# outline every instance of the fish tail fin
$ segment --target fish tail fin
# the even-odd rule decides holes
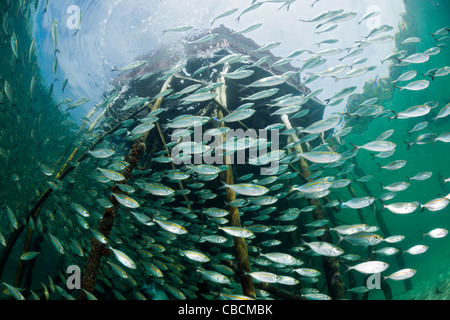
[[[375,160],[376,156],[377,155],[371,154],[369,155],[372,156],[372,160],[371,158],[372,161]]]
[[[389,121],[393,119],[398,119],[398,113],[393,110],[389,109],[389,111],[393,113],[395,115],[391,118],[389,118]]]
[[[360,148],[352,143],[349,144],[351,144],[353,148],[352,151],[358,150]]]
[[[227,183],[222,180],[219,181],[221,182],[222,186],[217,189],[221,190],[219,189],[224,189],[229,186],[228,185]]]
[[[418,203],[420,204],[420,212],[424,212],[425,208],[425,207],[422,203]]]
[[[407,150],[410,150],[411,146],[412,148],[413,143],[409,143],[405,141],[402,142],[405,143],[407,146]]]
[[[382,169],[382,168],[381,164],[377,163],[377,164],[379,167],[378,171],[379,173]]]
[[[425,233],[421,230],[420,229],[421,236],[419,240],[419,241],[423,239],[426,235],[426,233]]]
[[[316,26],[316,29],[318,29],[322,26],[324,25],[322,24],[318,24],[320,25]]]
[[[383,182],[379,182],[379,183],[381,187],[381,191],[380,189],[381,193],[385,188],[382,183]]]
[[[115,72],[119,71],[117,67],[115,66],[114,65],[112,70],[110,71]]]
[[[344,238],[338,231],[337,234],[338,240],[336,244],[337,245],[344,240]]]
[[[342,273],[344,274],[351,270],[352,269],[353,269],[352,267],[346,264],[342,263],[341,264],[345,269],[346,270]]]
[[[288,189],[287,194],[289,194],[295,191],[295,187],[290,185],[291,184],[287,184]]]
[[[438,172],[439,177],[443,180],[443,186],[445,186],[445,185],[448,181],[444,178],[440,172]]]
[[[386,205],[383,200],[379,199],[377,200],[379,200],[381,204],[383,209],[382,209],[383,211],[386,207]]]
[[[323,100],[325,101],[327,105],[328,105],[331,100],[332,99],[327,99]]]

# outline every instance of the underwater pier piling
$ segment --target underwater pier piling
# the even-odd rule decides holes
[[[389,229],[387,224],[384,219],[384,218],[381,214],[383,210],[381,207],[379,210],[378,202],[372,205],[375,218],[383,234],[383,237],[386,238],[392,236],[392,234]],[[394,256],[396,261],[400,269],[407,268],[403,258],[403,255],[398,254]],[[391,289],[385,280],[382,288],[385,293],[385,297],[392,297]],[[405,291],[408,291],[412,289],[412,282],[410,278],[403,280],[403,282],[405,287]],[[366,175],[364,171],[361,169],[357,163],[355,163],[355,172],[362,177]],[[367,185],[363,184],[362,183],[361,187],[366,193],[368,195],[372,195]]]
[[[161,141],[163,145],[164,146],[167,144],[164,135],[158,120],[155,124],[157,130]],[[166,91],[169,87],[171,82],[174,77],[175,76],[172,76],[167,79],[162,88],[161,91],[162,92]],[[152,112],[157,110],[161,104],[163,100],[161,96],[156,102],[151,109]],[[178,185],[180,188],[180,190],[185,190],[184,185],[182,181],[178,181]],[[185,201],[189,203],[189,200],[186,194],[182,195]],[[168,148],[164,147],[168,157],[170,157],[170,152]],[[171,162],[171,167],[175,170],[176,168],[173,162]],[[190,211],[192,209],[190,204],[186,205]],[[147,140],[148,132],[145,138],[145,139],[146,140]]]
[[[340,266],[338,258],[322,256],[323,265],[330,297],[337,300],[345,298],[345,290],[340,271]],[[317,207],[313,212],[313,216],[314,220],[319,220],[326,219],[321,203],[320,199],[311,199],[310,205]],[[301,156],[299,163],[300,170],[307,181],[311,182],[313,181],[307,178],[311,175],[309,167],[305,159]],[[332,243],[332,239],[329,233],[325,233],[325,234],[317,238],[321,241]],[[292,128],[288,115],[282,116],[282,120],[288,130]],[[297,145],[296,148],[297,152],[302,153],[303,151],[301,145]],[[295,133],[291,136],[294,141],[299,141],[298,136]]]
[[[256,294],[253,279],[245,273],[251,273],[250,259],[249,258],[247,244],[245,238],[233,237],[235,245],[236,252],[239,271],[241,273],[240,280],[243,294],[249,297],[256,298]],[[225,78],[221,76],[220,80],[224,85],[216,89],[218,93],[217,101],[220,106],[226,108],[227,104]],[[226,184],[230,185],[234,184],[233,170],[230,156],[224,156],[224,164],[230,167],[225,171],[224,176]],[[230,225],[236,227],[241,227],[241,222],[238,208],[230,206],[228,206],[230,217]],[[226,188],[227,203],[229,203],[236,199],[236,193],[230,188]],[[223,119],[223,113],[221,109],[217,107],[217,117],[219,120]],[[226,134],[222,134],[222,140],[226,141]],[[225,127],[224,121],[219,124],[220,127]],[[225,67],[225,72],[227,71],[227,67]]]
[[[84,274],[81,281],[83,289],[92,293],[95,289],[96,282],[98,271],[103,255],[109,255],[109,250],[99,241],[94,236],[91,240],[91,251],[90,251]],[[146,149],[145,144],[149,134],[149,130],[137,139],[128,155],[124,160],[130,164],[121,173],[127,180],[132,178],[131,174],[135,167],[137,166],[140,155],[144,154]],[[105,209],[105,211],[99,226],[98,231],[108,239],[113,228],[116,216],[117,210],[119,204],[115,198],[111,195],[109,199],[114,207]],[[151,112],[157,110],[160,106],[163,100],[162,98],[159,98],[151,108]],[[169,77],[164,84],[161,90],[161,93],[167,90],[173,77]],[[79,300],[87,300],[87,294],[81,290],[77,298]],[[124,193],[115,184],[111,190],[120,194]]]
[[[82,288],[87,291],[92,293],[95,289],[96,282],[98,271],[102,257],[109,254],[109,249],[98,240],[93,237],[91,240],[91,250],[88,257],[84,274],[81,280]],[[111,195],[109,199],[114,206],[106,209],[98,227],[98,231],[108,239],[110,235],[115,221],[118,208],[118,201]],[[131,173],[136,166],[140,155],[143,153],[143,146],[139,139],[133,146],[129,154],[125,160],[130,164],[120,173],[127,179],[132,179]],[[87,297],[84,291],[80,291],[77,300],[86,300]],[[112,192],[123,193],[115,184],[112,189]]]
[[[27,225],[24,225],[14,232],[8,242],[8,246],[0,260],[0,275],[3,273],[4,267],[11,251],[14,245]],[[61,180],[74,169],[72,162],[79,151],[80,147],[76,147],[72,152],[55,177],[53,181]],[[36,222],[39,216],[42,207],[52,192],[53,188],[48,188],[41,197],[38,202],[28,215],[26,221],[32,219]],[[19,287],[22,280],[24,267],[26,265],[33,267],[35,263],[31,264],[28,261],[20,260],[17,267],[14,283],[15,286]],[[33,238],[33,231],[29,226],[28,229],[23,248],[22,254],[28,252],[31,246],[31,242]],[[93,150],[106,136],[105,134],[87,150]],[[87,152],[74,162],[79,163],[87,157]],[[94,123],[98,124],[100,118],[104,116],[104,112],[98,116]],[[88,133],[92,132],[95,127],[94,125],[89,128]],[[59,158],[57,166],[63,158],[64,157]],[[88,117],[92,116],[95,107]],[[77,132],[80,134],[84,126]]]

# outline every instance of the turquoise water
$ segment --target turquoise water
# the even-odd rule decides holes
[[[388,263],[389,267],[380,274],[384,278],[405,267],[417,270],[412,278],[398,281],[385,278],[394,299],[448,299],[450,260],[448,251],[450,237],[432,238],[422,234],[437,228],[449,230],[448,208],[433,212],[419,208],[410,214],[395,214],[381,206],[381,185],[410,181],[410,186],[385,204],[417,201],[424,204],[433,199],[446,197],[450,190],[441,177],[449,178],[447,143],[440,141],[406,147],[423,133],[446,133],[450,118],[433,119],[449,102],[448,75],[432,78],[421,74],[449,66],[448,34],[432,37],[432,33],[449,26],[450,3],[442,1],[439,6],[428,0],[391,2],[392,13],[389,4],[367,1],[348,1],[342,4],[345,12],[356,11],[356,18],[337,23],[336,31],[319,35],[313,33],[318,22],[298,22],[299,18],[310,19],[327,10],[341,9],[335,2],[322,0],[313,6],[294,0],[288,9],[277,10],[284,2],[266,3],[243,15],[238,25],[234,19],[253,3],[181,5],[176,1],[120,2],[114,7],[100,1],[95,4],[26,0],[2,2],[1,42],[0,189],[1,281],[18,289],[26,299],[78,299],[81,290],[68,288],[67,266],[78,266],[82,276],[89,271],[88,257],[101,254],[95,287],[82,286],[99,299],[224,299],[245,294],[249,284],[241,284],[242,277],[255,283],[273,281],[267,291],[256,291],[256,299],[286,299],[272,287],[284,289],[291,297],[383,300],[391,297],[378,288],[366,294],[350,294],[349,289],[366,285],[367,274],[346,268],[370,260]],[[224,202],[230,200],[220,187],[227,173],[233,175],[236,185],[246,173],[255,173],[247,182],[262,185],[259,167],[247,164],[226,167],[214,164],[216,175],[205,175],[183,165],[173,166],[157,158],[168,155],[160,137],[170,144],[172,131],[167,125],[179,115],[206,115],[205,128],[217,127],[219,115],[215,109],[223,100],[208,99],[184,105],[181,98],[170,95],[196,83],[204,87],[219,81],[223,65],[212,66],[196,76],[192,75],[201,65],[218,61],[204,53],[211,43],[207,41],[189,52],[179,48],[185,37],[190,40],[206,31],[214,18],[233,8],[239,9],[216,22],[234,30],[242,30],[256,23],[264,23],[260,29],[243,34],[259,46],[277,41],[283,44],[271,51],[281,60],[297,49],[319,51],[313,43],[338,38],[338,43],[320,45],[320,50],[333,48],[344,49],[337,55],[322,54],[323,64],[300,71],[300,81],[341,63],[348,64],[365,56],[368,61],[353,68],[374,65],[378,68],[355,78],[338,80],[323,76],[305,85],[318,96],[302,106],[312,110],[299,121],[289,114],[294,127],[306,127],[337,112],[343,117],[340,123],[324,130],[324,142],[319,137],[309,142],[312,149],[325,143],[340,154],[367,143],[388,130],[395,130],[387,140],[396,145],[395,153],[387,158],[375,158],[376,152],[360,149],[357,155],[335,168],[305,160],[312,174],[324,170],[320,177],[345,178],[337,174],[352,163],[357,167],[344,177],[350,180],[356,197],[373,197],[374,203],[360,210],[338,206],[333,209],[319,208],[334,200],[342,203],[354,198],[347,188],[331,189],[327,196],[313,195],[321,203],[315,212],[324,212],[328,228],[361,223],[374,227],[372,232],[384,238],[402,234],[405,240],[394,244],[382,242],[375,246],[357,246],[338,239],[337,231],[327,230],[325,237],[303,236],[315,228],[307,226],[317,215],[307,211],[290,221],[276,220],[287,210],[299,211],[317,203],[290,189],[308,182],[296,173],[309,177],[297,160],[284,168],[293,175],[287,179],[279,178],[285,172],[273,174],[278,180],[265,186],[274,203],[238,208],[241,224],[250,230],[260,224],[270,227],[245,241],[236,235],[248,247],[251,272],[268,271],[277,280],[239,275],[248,267],[239,266],[233,236],[217,228],[236,225],[236,218],[225,212],[227,221],[214,220],[204,212],[210,208],[232,211]],[[231,113],[253,93],[274,87],[282,89],[275,96],[254,101],[255,115],[241,121],[249,128],[260,129],[273,124],[284,124],[279,116],[271,116],[273,100],[289,93],[300,96],[304,93],[283,83],[258,89],[246,89],[242,87],[262,78],[286,72],[283,68],[277,73],[266,64],[259,68],[249,66],[257,60],[252,55],[249,63],[245,59],[230,63],[231,73],[239,67],[256,72],[247,79],[226,79],[228,108]],[[345,251],[337,259],[339,276],[328,278],[327,260],[302,242],[331,242]],[[140,120],[151,124],[146,146],[130,176],[124,170],[131,158],[126,158],[141,135],[130,135]],[[385,43],[359,44],[364,50],[360,55],[338,61],[371,30],[384,22],[394,28],[377,36],[392,35]],[[399,60],[380,61],[395,50],[407,50],[401,59],[437,47],[441,51],[425,62],[398,66]],[[400,85],[427,79],[430,87],[416,91],[397,89],[389,82],[410,70],[417,70],[417,77]],[[150,111],[144,109],[127,123],[126,117],[143,106],[144,102],[118,113],[134,97],[143,97],[165,110],[144,121]],[[372,255],[373,250],[392,246],[404,251],[418,244],[429,246],[427,251],[417,255],[399,252],[396,256]],[[376,104],[391,112],[359,117],[352,116],[362,103],[378,97]],[[398,120],[394,115],[411,107],[426,104],[432,107],[427,114]],[[345,97],[342,102],[325,108],[320,104],[340,90],[354,85],[358,89]],[[132,189],[119,189],[114,181],[105,177],[97,168],[121,172]],[[259,254],[282,253],[303,261],[292,265],[263,258]],[[380,18],[357,24],[373,5],[380,5]],[[175,75],[163,99],[157,102],[153,98],[161,91],[171,69]],[[92,246],[102,247],[91,231],[100,230],[109,240],[103,251],[95,251]],[[301,68],[310,55],[305,52],[289,61],[293,68]],[[147,64],[122,73],[110,71],[146,59]],[[397,170],[378,169],[396,160],[407,160],[406,166]],[[145,183],[159,183],[174,194],[162,196]],[[321,273],[316,277],[305,277],[292,269],[313,268]],[[217,279],[209,277],[202,269],[218,272],[227,280],[217,288]],[[112,149],[115,155],[103,158],[88,152],[97,149]],[[168,178],[174,168],[188,175],[179,183]],[[425,171],[431,171],[433,176],[422,182],[407,179]],[[115,211],[111,235],[101,219]],[[2,299],[19,298],[8,286],[2,285]],[[202,236],[219,235],[226,238],[226,243],[210,243]],[[424,121],[430,122],[424,130],[409,134],[414,125]],[[133,203],[121,202],[111,194],[128,194]],[[338,293],[328,286],[329,281],[341,283],[343,289]],[[350,134],[336,139],[340,129],[353,127]],[[402,45],[403,40],[419,36],[420,43]],[[23,252],[39,252],[29,260],[21,260]],[[58,42],[52,34],[53,21],[58,21]],[[357,261],[345,261],[344,254],[359,254]],[[244,53],[251,55],[251,43],[243,40]],[[232,129],[243,128],[240,122],[225,122]],[[281,276],[293,277],[292,284],[281,284]],[[257,214],[269,207],[275,207],[265,218]],[[355,181],[366,175],[374,176],[368,183]],[[196,261],[199,252],[208,256],[207,262]],[[291,32],[295,27],[303,28],[305,36]],[[90,216],[77,211],[74,204],[84,207]],[[193,26],[190,31],[171,30],[182,26]],[[164,50],[162,56],[148,54],[156,49]],[[289,142],[286,134],[280,142],[281,149]],[[278,245],[268,246],[266,240],[280,240]],[[194,258],[181,251],[198,250]],[[284,232],[279,226],[294,226],[294,230]],[[253,199],[237,190],[239,199]],[[306,135],[300,128],[294,133],[300,138]],[[301,152],[291,147],[285,155]],[[149,79],[134,82],[150,72]],[[354,27],[354,32],[345,32],[347,27]],[[310,147],[302,142],[303,151]]]

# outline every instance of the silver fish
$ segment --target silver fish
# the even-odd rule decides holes
[[[322,120],[316,122],[306,128],[303,128],[299,129],[300,134],[301,133],[308,133],[312,134],[321,133],[329,130],[335,127],[342,121],[342,117],[340,116],[332,116],[332,117]]]
[[[393,143],[388,141],[374,141],[366,144],[362,146],[357,146],[353,144],[350,144],[356,149],[363,149],[376,152],[387,152],[395,149],[397,145]]]
[[[420,117],[426,115],[431,111],[431,107],[427,105],[420,105],[416,106],[413,106],[402,112],[396,113],[395,112],[391,110],[391,111],[395,113],[395,117],[393,118],[400,119],[407,119],[416,117]]]
[[[416,273],[416,269],[406,268],[397,271],[388,276],[384,277],[387,279],[389,279],[397,281],[405,280],[411,278]]]
[[[213,25],[216,20],[217,22],[217,20],[231,15],[240,9],[236,8],[233,8],[233,9],[227,11],[221,14],[212,20],[214,21],[211,22],[211,26]]]
[[[448,205],[450,201],[449,199],[445,198],[438,198],[430,201],[425,204],[423,204],[422,203],[421,208],[425,208],[432,212],[439,211],[445,209]]]
[[[373,11],[367,14],[359,21],[358,20],[358,24],[360,24],[364,21],[368,19],[374,18],[380,15],[380,12],[378,11]]]
[[[348,66],[346,65],[341,64],[334,67],[332,67],[324,71],[316,73],[317,76],[324,77],[332,77],[336,76],[346,70]]]
[[[417,76],[418,72],[416,70],[412,70],[405,73],[400,76],[395,80],[390,83],[396,83],[402,81],[409,81],[413,79]]]
[[[407,161],[405,160],[397,160],[395,161],[390,163],[384,166],[381,166],[380,164],[380,171],[381,169],[392,170],[397,170],[403,168],[407,163]]]
[[[226,122],[235,122],[244,120],[249,118],[253,116],[256,111],[252,109],[245,109],[237,111],[231,113],[223,118],[221,121]]]
[[[409,178],[409,180],[423,181],[429,179],[432,175],[433,173],[428,171],[426,172],[422,172],[417,174],[413,177]]]
[[[310,20],[300,20],[298,21],[307,22],[316,22],[321,21],[326,19],[330,19],[334,17],[335,16],[342,14],[344,11],[343,9],[338,9],[340,10],[333,10],[327,11],[322,13]]]
[[[264,23],[256,23],[243,30],[236,32],[233,33],[237,34],[242,34],[250,32],[260,28],[263,24]]]
[[[276,86],[284,83],[288,80],[291,75],[295,74],[295,72],[292,72],[278,76],[272,76],[260,79],[244,87],[254,87],[258,88],[263,87],[267,87]]]
[[[190,30],[194,27],[190,25],[188,26],[183,26],[170,29],[163,30],[162,34],[164,35],[165,33],[170,32],[181,32]]]
[[[422,122],[416,125],[413,129],[409,131],[409,135],[410,134],[414,132],[420,131],[426,128],[429,124],[429,122],[425,121],[423,122]]]
[[[280,42],[273,42],[262,46],[259,48],[255,50],[252,51],[254,52],[259,52],[271,50],[277,47],[282,43]]]
[[[341,159],[341,155],[335,152],[308,152],[304,153],[299,153],[300,156],[305,158],[310,161],[316,163],[332,163],[337,161]]]
[[[257,100],[268,98],[278,93],[280,89],[278,88],[274,88],[272,89],[264,90],[247,97],[243,98],[240,99],[243,100],[248,100],[252,101]]]
[[[308,246],[312,249],[311,250],[320,255],[331,257],[336,257],[341,255],[345,252],[341,248],[335,245],[325,242],[313,242],[307,243],[302,240],[303,244]]]
[[[354,209],[361,209],[371,205],[375,200],[375,198],[371,197],[363,197],[361,198],[355,198],[341,204],[342,207],[348,207]]]
[[[427,62],[430,58],[430,55],[429,55],[422,53],[417,53],[402,59],[401,59],[396,58],[403,63],[419,64]]]
[[[384,185],[380,182],[381,185],[383,190],[386,189],[392,192],[398,192],[406,190],[410,185],[410,183],[408,182],[399,182],[393,183],[387,186],[382,186]]]
[[[238,22],[240,22],[241,17],[245,14],[254,10],[255,10],[260,7],[263,3],[264,2],[256,2],[246,9],[240,14],[236,20]]]
[[[439,119],[444,118],[450,115],[450,103],[449,103],[444,107],[442,109],[434,119],[436,122]]]
[[[381,261],[367,261],[369,262],[364,262],[354,266],[349,267],[348,270],[356,270],[361,273],[367,274],[371,274],[380,273],[386,270],[389,266],[389,264]]]
[[[142,66],[146,64],[148,62],[144,60],[140,60],[142,61],[137,61],[130,64],[126,66],[121,68],[116,68],[118,67],[113,66],[113,70],[111,71],[119,71],[123,72],[131,70],[133,70]]]
[[[445,237],[448,233],[448,230],[441,228],[437,228],[423,234],[423,236],[428,236],[432,238],[441,238]]]
[[[55,19],[53,19],[51,28],[51,32],[52,38],[55,48],[57,48],[58,42],[58,21]]]
[[[326,21],[323,23],[318,25],[316,28],[317,29],[321,27],[323,25],[331,23],[339,23],[351,20],[357,16],[357,13],[355,12],[348,12],[346,13],[344,12],[334,17],[330,18]]]
[[[402,43],[401,41],[401,45],[408,44],[413,44],[420,43],[422,40],[420,38],[416,37],[412,37],[405,39]]]
[[[239,70],[241,71],[237,71],[230,73],[222,73],[220,74],[222,77],[236,80],[239,79],[243,79],[253,75],[255,71],[251,70]]]
[[[435,139],[435,142],[439,141],[443,142],[448,143],[450,142],[450,133],[448,132],[444,132]]]
[[[396,203],[388,205],[387,205],[383,203],[383,209],[387,209],[391,211],[392,213],[397,214],[409,214],[414,212],[420,206],[420,202],[399,202],[401,203]]]
[[[427,251],[429,247],[425,245],[416,245],[404,251],[404,252],[412,255],[416,255],[421,254]]]

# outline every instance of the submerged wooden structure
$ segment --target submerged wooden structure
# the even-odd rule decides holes
[[[282,59],[266,51],[254,52],[260,47],[253,41],[222,26],[211,31],[218,35],[213,41],[198,45],[188,43],[168,48],[162,48],[142,58],[148,61],[146,65],[117,77],[114,83],[118,96],[104,111],[104,115],[114,121],[106,122],[103,126],[106,133],[89,149],[91,150],[106,136],[115,135],[116,143],[126,143],[130,150],[127,160],[131,165],[123,174],[129,179],[133,179],[131,171],[135,168],[145,169],[155,165],[151,160],[154,152],[166,149],[169,157],[169,150],[165,147],[167,140],[160,125],[182,114],[205,116],[221,119],[226,114],[233,111],[246,102],[241,99],[264,89],[258,88],[244,88],[249,84],[260,79],[292,71],[297,73],[283,84],[278,86],[279,92],[270,98],[252,101],[256,112],[250,119],[226,125],[233,129],[251,128],[257,131],[272,124],[281,123],[280,116],[270,116],[273,111],[266,105],[272,100],[286,95],[305,96],[312,91],[301,84],[299,70],[288,63],[271,67]],[[93,292],[101,258],[110,254],[110,250],[93,237],[88,262],[83,274],[82,286],[85,291],[80,292],[79,299],[86,299],[86,292]],[[143,135],[137,140],[126,140],[126,134],[113,135],[120,128],[123,120],[135,120],[144,118],[152,111],[163,107],[165,112],[158,115],[157,128]],[[250,297],[256,296],[252,279],[247,275],[251,270],[246,241],[242,238],[234,238],[238,264],[237,275],[241,282],[243,293]],[[214,100],[183,105],[178,97],[170,96],[194,84],[201,84],[205,87],[211,84],[222,82],[223,87],[211,89],[219,93],[219,97]],[[343,298],[342,283],[335,259],[323,259],[330,297],[337,299]],[[305,127],[322,119],[325,106],[319,101],[312,97],[301,108],[310,110],[304,117],[290,120],[292,127]],[[106,210],[98,228],[107,239],[114,223],[117,202],[110,198],[115,207]],[[245,66],[254,71],[251,77],[239,80],[225,79],[219,75],[226,68],[228,73]],[[151,100],[145,105],[140,104],[126,110],[121,110],[132,97],[154,97],[165,93],[171,92],[163,98]],[[224,163],[231,167],[220,178],[232,185],[235,176],[241,176],[240,166],[232,166],[227,158]],[[226,66],[216,63],[222,58],[231,54],[239,54],[248,57],[243,61]],[[290,166],[306,180],[310,173],[305,161],[301,161],[297,168]],[[241,226],[238,208],[229,207],[232,226]],[[321,204],[318,200],[313,202],[318,208],[317,219],[324,219],[324,212],[320,208]],[[283,297],[295,299],[299,297],[298,292],[283,292]],[[211,121],[205,125],[205,130],[214,127],[219,127],[218,123]],[[74,168],[70,166],[62,169],[61,179]],[[235,197],[229,188],[226,196],[229,203]],[[265,62],[257,66],[251,66],[263,57],[267,57]],[[197,75],[192,76],[199,69],[210,65]],[[169,73],[178,66],[182,66],[177,72]],[[20,283],[21,272],[18,272],[17,283]],[[120,193],[117,187],[113,187],[113,192]],[[291,137],[285,134],[282,138],[287,140]],[[279,290],[273,286],[275,296]],[[135,121],[130,130],[139,123]],[[43,198],[38,207],[47,199]],[[179,189],[184,189],[181,181]],[[116,123],[111,127],[107,123]],[[205,35],[199,35],[195,38],[200,38]],[[86,154],[79,158],[85,159]]]
[[[121,94],[112,107],[104,114],[117,120],[123,119],[138,108],[137,106],[124,112],[120,110],[128,99],[135,97],[150,97],[158,95],[169,71],[179,66],[184,66],[183,70],[173,77],[170,88],[176,93],[193,84],[202,84],[206,85],[217,82],[224,65],[219,65],[209,68],[193,77],[192,76],[199,68],[217,63],[223,57],[232,54],[240,54],[248,57],[247,61],[239,63],[233,63],[228,72],[232,72],[239,68],[245,66],[254,71],[253,75],[247,78],[239,80],[226,79],[226,93],[228,110],[232,112],[241,105],[249,101],[241,101],[241,98],[262,90],[262,88],[244,89],[243,87],[259,79],[275,75],[281,75],[289,71],[298,72],[300,71],[289,63],[280,66],[270,67],[282,58],[276,57],[269,51],[255,52],[260,46],[252,40],[221,25],[215,29],[211,30],[211,34],[219,35],[212,41],[198,45],[189,43],[189,41],[205,36],[205,34],[198,35],[193,39],[186,40],[186,43],[161,48],[139,59],[149,61],[146,65],[118,77],[113,83],[116,91],[122,91],[125,84],[128,90]],[[158,116],[161,123],[183,114],[211,116],[213,108],[208,106],[210,102],[198,103],[180,107],[180,99],[173,99],[170,95],[165,97],[163,107],[168,111]],[[276,110],[268,108],[266,104],[270,99],[255,101],[256,114],[248,121],[243,121],[248,127],[257,130],[262,129],[271,123],[280,122],[278,117],[269,116]],[[292,120],[293,127],[304,127],[322,119],[325,105],[313,97],[304,105],[301,110],[310,109],[309,113],[304,117]],[[277,86],[280,90],[271,100],[290,94],[298,96],[310,94],[311,90],[300,83],[300,74],[298,73],[290,78],[284,85]],[[256,67],[250,66],[264,57],[268,57],[266,62]],[[144,111],[135,117],[145,117],[149,112]],[[145,80],[141,80],[144,75]]]
[[[295,96],[306,96],[311,93],[310,89],[300,83],[300,71],[288,63],[280,64],[281,58],[275,56],[269,51],[255,52],[259,47],[255,42],[222,26],[210,32],[217,35],[215,39],[205,44],[195,45],[188,42],[180,46],[162,48],[141,59],[149,61],[146,65],[118,77],[114,82],[117,91],[122,90],[121,95],[107,111],[105,115],[112,118],[117,122],[135,112],[140,106],[123,111],[122,107],[133,97],[151,97],[169,91],[160,106],[167,111],[158,115],[158,130],[153,130],[146,138],[145,144],[148,155],[142,160],[141,169],[152,167],[151,156],[158,150],[163,150],[167,141],[159,125],[184,114],[222,119],[225,113],[230,113],[246,102],[254,102],[255,113],[250,119],[235,123],[226,123],[232,129],[246,129],[251,128],[257,131],[273,124],[282,123],[279,116],[270,116],[275,111],[266,105],[274,99],[288,95]],[[240,279],[244,295],[255,298],[255,291],[252,279],[247,275],[251,270],[245,238],[234,238],[237,257],[237,274]],[[244,102],[242,98],[269,88],[246,88],[245,86],[259,79],[287,73],[288,71],[296,74],[282,85],[277,86],[280,90],[270,98]],[[205,87],[222,82],[222,86],[210,90],[218,92],[218,97],[214,100],[183,105],[176,93],[192,85],[201,84]],[[343,286],[339,273],[339,266],[335,259],[323,259],[330,296],[336,299],[344,298],[342,290]],[[325,106],[313,97],[302,106],[302,110],[309,109],[308,113],[303,117],[291,120],[290,124],[294,127],[305,127],[322,119]],[[250,77],[238,80],[225,79],[221,75],[222,71],[231,72],[245,66],[254,72]],[[223,174],[222,179],[229,184],[233,184],[234,175],[244,175],[237,166],[232,166],[226,156],[223,163],[231,167]],[[231,53],[248,57],[242,61],[228,65],[216,63]],[[238,208],[229,207],[231,226],[241,227]],[[299,169],[290,166],[304,178],[310,175],[305,160],[298,164]],[[317,199],[314,203],[320,212],[315,218],[324,219],[324,211],[320,210],[321,202]],[[283,297],[295,299],[300,297],[296,292],[286,292]],[[135,119],[145,118],[149,112],[149,108],[135,115]],[[227,194],[227,202],[232,201],[236,196],[229,188]],[[208,122],[203,131],[219,125],[214,122]],[[254,66],[252,65],[264,58],[265,62]],[[163,84],[167,85],[168,78],[170,85],[162,90]],[[285,140],[289,140],[289,135],[282,136]],[[124,92],[123,87],[129,88]],[[170,73],[175,69],[177,73]],[[201,38],[204,34],[195,38]],[[271,288],[276,291],[277,287]]]

